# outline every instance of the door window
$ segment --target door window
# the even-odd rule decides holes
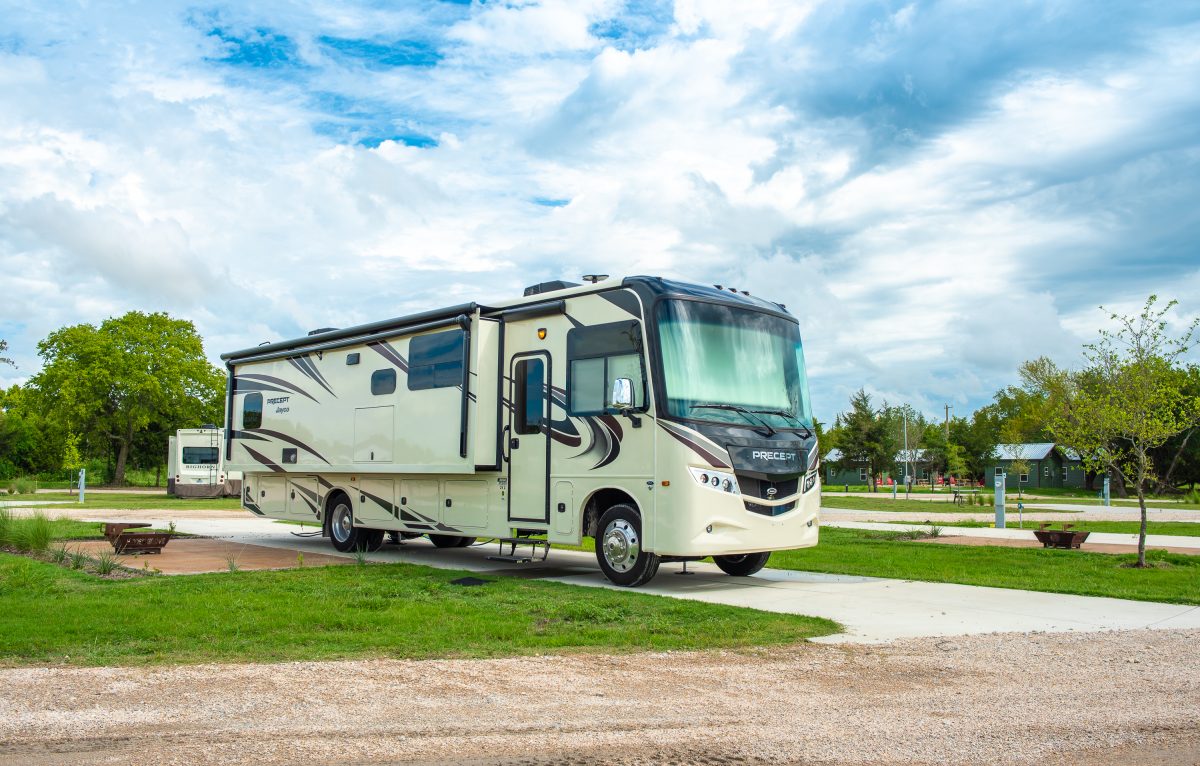
[[[515,434],[537,434],[543,429],[545,406],[545,368],[542,359],[528,359],[517,362],[514,370],[515,388],[514,403],[516,418],[514,429]]]

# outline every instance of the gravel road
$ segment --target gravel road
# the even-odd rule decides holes
[[[914,640],[869,647],[803,645],[741,652],[576,655],[469,661],[371,661],[138,668],[37,668],[0,669],[0,763],[45,766],[52,764],[384,764],[417,763],[490,764],[903,764],[1103,764],[1181,766],[1200,762],[1200,630],[1079,634],[1000,634],[954,639]]]

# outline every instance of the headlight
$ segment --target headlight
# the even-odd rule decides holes
[[[721,490],[733,494],[741,494],[736,478],[733,474],[720,471],[688,468],[695,481],[712,489]]]

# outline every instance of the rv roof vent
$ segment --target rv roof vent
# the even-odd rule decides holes
[[[207,423],[208,424],[203,424],[199,427],[202,429],[216,429],[216,425],[215,424]]]
[[[582,277],[583,281],[588,283],[595,284],[608,278],[610,276],[606,274],[587,274]]]
[[[321,334],[339,329],[340,328],[328,327],[313,330],[308,333],[308,336],[312,336]]]
[[[525,288],[523,293],[526,297],[570,288],[580,286],[579,284],[560,280],[554,280],[533,285]]]

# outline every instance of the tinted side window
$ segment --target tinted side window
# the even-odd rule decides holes
[[[374,395],[387,395],[395,392],[397,383],[397,377],[395,369],[381,369],[373,372],[371,378],[371,393]]]
[[[262,423],[263,401],[263,397],[261,393],[252,393],[245,396],[243,403],[242,425],[243,429],[248,429],[261,427]]]
[[[645,377],[641,349],[641,329],[638,320],[571,329],[568,333],[568,412],[572,415],[604,413],[613,383],[617,378],[628,378],[632,381],[633,407],[640,408],[645,407]]]
[[[460,385],[463,381],[464,333],[461,329],[415,337],[410,341],[409,356],[408,386],[409,390],[420,390]]]
[[[540,432],[544,423],[545,404],[544,387],[545,383],[544,362],[539,359],[518,361],[515,372],[516,390],[514,400],[517,418],[514,428],[516,434],[535,434]]]

